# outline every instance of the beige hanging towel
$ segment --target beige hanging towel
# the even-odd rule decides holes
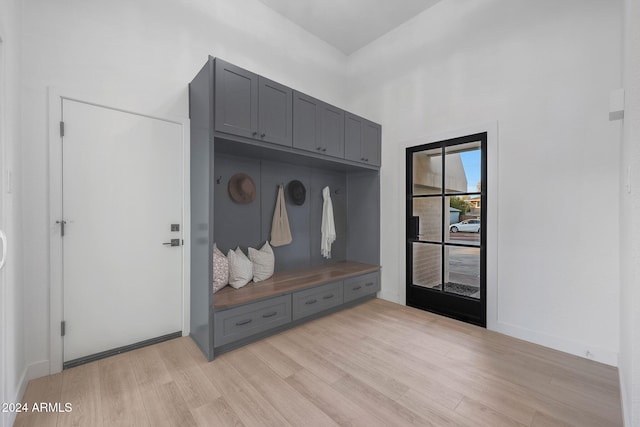
[[[271,235],[271,240],[270,242],[271,246],[276,247],[286,245],[292,242],[292,237],[290,229],[288,217],[286,209],[284,194],[284,187],[281,185],[278,190],[277,198],[272,222]]]

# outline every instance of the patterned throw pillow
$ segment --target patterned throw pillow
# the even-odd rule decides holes
[[[252,248],[248,248],[249,258],[253,265],[253,281],[258,282],[270,278],[274,272],[275,259],[273,251],[268,241],[267,241],[260,250]]]
[[[213,293],[214,293],[226,286],[229,282],[229,266],[227,258],[224,255],[217,247],[214,243],[213,254]]]
[[[244,286],[252,280],[253,274],[253,267],[251,262],[238,246],[235,251],[229,250],[227,257],[229,264],[229,285],[236,289],[238,289]]]

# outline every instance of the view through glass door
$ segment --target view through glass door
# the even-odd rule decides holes
[[[426,310],[482,326],[486,326],[486,190],[486,151],[487,133],[481,133],[433,143],[407,148],[407,305]]]

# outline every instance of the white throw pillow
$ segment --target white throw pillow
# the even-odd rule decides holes
[[[250,282],[253,276],[253,268],[252,263],[246,256],[238,246],[235,251],[229,250],[227,257],[229,264],[229,285],[236,289],[238,289]]]
[[[229,264],[227,259],[222,252],[221,252],[214,243],[213,254],[213,293],[214,293],[226,286],[229,282]]]
[[[258,282],[270,278],[274,272],[275,259],[273,251],[268,241],[267,241],[260,250],[252,248],[248,248],[249,257],[253,265],[253,281]]]

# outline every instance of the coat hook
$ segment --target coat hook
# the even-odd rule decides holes
[[[222,176],[220,176],[216,178],[217,185],[218,184],[222,183],[221,182]]]
[[[340,194],[340,188],[339,188],[335,190],[334,191],[335,194]]]

